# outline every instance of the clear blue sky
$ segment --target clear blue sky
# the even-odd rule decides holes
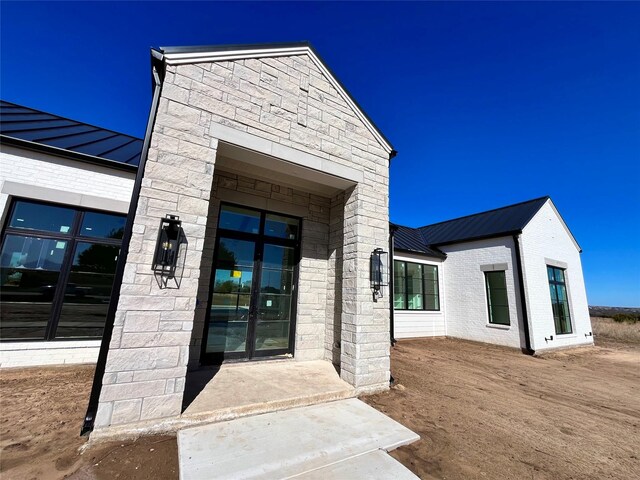
[[[590,305],[640,306],[640,3],[268,3],[36,3],[0,3],[1,33],[1,98],[142,137],[151,98],[149,47],[158,46],[249,43],[309,40],[400,153],[391,166],[391,219],[414,227],[549,194],[583,247],[583,263]]]

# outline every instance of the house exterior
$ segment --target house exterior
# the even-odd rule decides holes
[[[3,228],[2,239],[0,290],[0,363],[1,367],[94,362],[98,355],[117,255],[128,210],[143,141],[132,137],[6,102],[0,102],[0,214]],[[101,263],[81,261],[99,249],[104,253]]]
[[[592,343],[578,246],[550,199],[544,198],[418,229],[388,224],[389,163],[396,151],[307,43],[278,45],[164,48],[152,51],[153,100],[144,140],[138,139],[5,102],[1,103],[0,210],[2,216],[0,366],[96,362],[97,367],[84,430],[142,429],[182,414],[186,372],[221,363],[262,360],[329,362],[357,394],[388,389],[390,375],[389,338],[449,336],[520,348],[529,352]],[[372,290],[372,254],[390,248],[390,283],[379,296]]]
[[[392,226],[394,241],[394,290],[393,335],[397,338],[447,336],[517,348],[532,353],[558,348],[594,344],[580,258],[581,249],[549,197],[544,197],[526,202],[415,229],[401,226]]]

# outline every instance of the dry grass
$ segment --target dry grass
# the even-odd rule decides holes
[[[623,322],[619,323],[610,318],[598,317],[591,317],[593,333],[596,339],[597,344],[598,339],[611,340],[627,343],[640,344],[640,322],[633,323]]]

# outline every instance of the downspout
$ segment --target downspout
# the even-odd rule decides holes
[[[156,64],[154,64],[152,72],[153,76],[153,97],[144,140],[128,213],[123,236],[122,244],[118,258],[103,335],[101,343],[88,406],[83,425],[81,429],[81,435],[85,435],[93,430],[98,406],[110,343],[113,331],[115,316],[117,309],[132,233],[135,215],[137,209],[152,132],[158,108],[162,85]],[[151,61],[160,60],[155,54]]]
[[[525,340],[525,346],[524,353],[532,355],[536,352],[531,347],[530,332],[529,328],[528,311],[526,299],[526,293],[524,283],[520,245],[520,234],[514,234],[513,236],[516,258],[516,262],[518,273],[519,287],[522,310],[523,328]]]
[[[391,346],[394,346],[396,342],[395,336],[394,321],[394,307],[393,303],[394,281],[394,248],[395,244],[394,240],[395,228],[391,227],[389,237],[389,268],[388,266],[389,274],[389,297],[390,319],[390,340]]]

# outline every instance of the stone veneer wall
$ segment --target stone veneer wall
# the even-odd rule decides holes
[[[388,154],[307,55],[294,56],[167,66],[132,237],[96,421],[96,428],[174,416],[180,413],[194,318],[205,303],[196,304],[208,221],[209,206],[218,141],[210,135],[212,125],[217,123],[363,171],[364,180],[345,195],[343,220],[340,376],[361,391],[381,390],[389,385],[389,303],[386,297],[374,304],[369,284],[369,257],[374,248],[388,246]],[[178,290],[159,290],[150,270],[159,219],[168,213],[179,214],[190,242],[182,287]],[[314,281],[322,283],[319,275]]]
[[[191,344],[190,366],[195,366],[199,364],[210,284],[218,219],[221,200],[232,198],[235,202],[251,207],[267,209],[265,200],[269,199],[277,213],[287,214],[302,217],[301,257],[297,290],[295,358],[301,360],[322,359],[324,355],[325,306],[327,299],[327,267],[330,200],[326,198],[262,180],[223,171],[217,170],[214,176],[214,186],[209,211],[209,221],[206,233],[198,297],[199,303],[196,313]]]

